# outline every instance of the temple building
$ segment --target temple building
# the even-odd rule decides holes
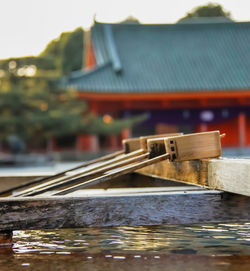
[[[74,72],[65,80],[65,88],[77,90],[79,98],[86,100],[91,111],[99,115],[126,118],[142,113],[148,113],[149,117],[145,122],[131,130],[124,130],[121,136],[124,137],[158,133],[177,132],[198,132],[218,129],[227,135],[223,140],[223,147],[250,146],[250,22],[238,22],[202,19],[173,24],[153,25],[131,24],[117,24],[95,23],[85,38],[85,64],[83,70]],[[90,149],[98,150],[100,143],[98,136],[78,136],[79,148],[86,149],[86,139]],[[109,143],[114,147],[118,144],[117,136],[112,136]]]

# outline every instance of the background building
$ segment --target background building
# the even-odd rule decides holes
[[[85,38],[85,64],[83,70],[74,72],[65,80],[65,88],[78,90],[78,97],[86,100],[91,111],[97,114],[124,118],[145,112],[149,114],[149,119],[131,131],[125,130],[122,137],[158,133],[162,133],[179,131],[186,132],[197,132],[218,129],[227,135],[223,142],[223,146],[250,146],[250,22],[242,22],[238,23],[218,18],[202,19],[189,20],[183,23],[164,25],[112,24],[95,23]],[[91,149],[97,149],[101,143],[97,136],[78,136],[83,148],[87,138]],[[113,136],[109,143],[115,148],[119,141],[117,136]]]

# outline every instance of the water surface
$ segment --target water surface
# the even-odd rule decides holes
[[[168,225],[148,227],[143,226],[131,227],[69,229],[52,230],[44,230],[14,231],[14,245],[12,249],[2,249],[0,256],[0,270],[122,270],[202,270],[250,270],[250,222],[239,224],[235,223],[196,225]]]

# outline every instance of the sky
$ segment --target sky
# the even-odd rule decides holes
[[[93,22],[94,15],[97,21],[110,22],[117,22],[131,15],[135,17],[142,23],[174,23],[195,7],[206,4],[210,2],[221,4],[226,11],[230,11],[233,19],[237,21],[250,21],[250,0],[219,0],[215,1],[193,0],[0,0],[0,59],[14,57],[37,55],[42,52],[48,43],[53,39],[57,38],[63,32],[72,31],[78,27],[89,28]]]

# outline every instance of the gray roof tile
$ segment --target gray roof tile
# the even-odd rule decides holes
[[[81,91],[123,93],[156,92],[173,92],[219,90],[250,89],[250,22],[240,23],[231,23],[174,24],[170,25],[137,25],[116,24],[110,25],[118,55],[122,68],[120,73],[115,72],[104,30],[105,24],[96,23],[92,29],[92,39],[98,66],[93,71],[86,73],[77,73],[67,79],[66,86],[75,88]]]

